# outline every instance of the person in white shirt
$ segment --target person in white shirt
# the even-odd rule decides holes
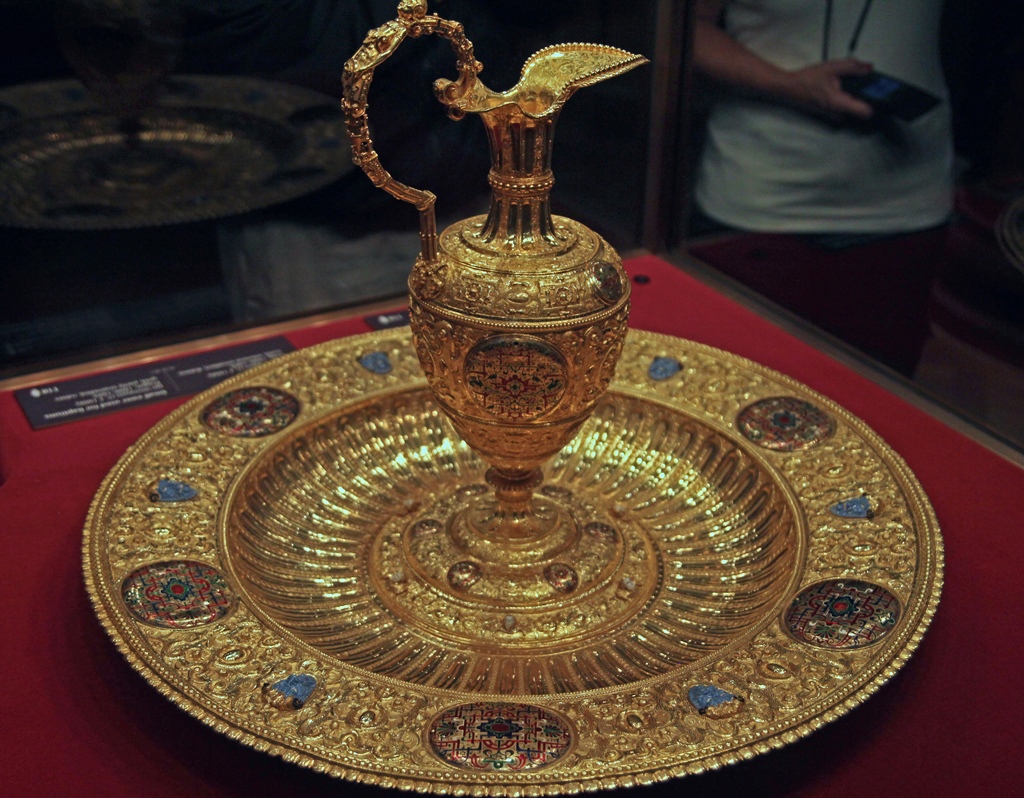
[[[703,213],[725,226],[754,231],[812,233],[896,233],[923,229],[944,223],[951,212],[953,152],[948,92],[940,69],[938,42],[942,0],[698,0],[693,59],[697,68],[729,88],[711,109],[705,144],[696,173],[695,200]],[[941,102],[910,123],[880,112],[842,89],[842,76],[868,74],[873,69],[897,77],[935,95]]]

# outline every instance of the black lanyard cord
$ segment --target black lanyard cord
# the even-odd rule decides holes
[[[852,56],[856,48],[873,0],[866,0],[863,4],[851,37],[847,51],[847,57]],[[827,0],[826,5],[823,32],[822,55],[822,61],[829,61],[829,44],[831,36],[831,31],[833,0]]]

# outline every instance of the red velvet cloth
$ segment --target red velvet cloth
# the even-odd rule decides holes
[[[690,253],[718,270],[904,374],[913,374],[928,334],[928,296],[935,277],[948,261],[946,228],[936,229],[897,236],[833,251],[811,243],[805,236],[773,233],[746,233],[693,246]]]
[[[626,264],[634,279],[634,327],[686,337],[741,354],[790,375],[839,402],[866,421],[907,461],[931,498],[944,533],[947,565],[944,596],[932,628],[906,668],[861,707],[792,746],[716,772],[635,790],[632,794],[711,796],[1006,796],[1022,794],[1019,759],[1023,709],[1019,657],[1024,650],[1024,622],[1014,589],[1024,571],[1024,470],[997,456],[656,257],[642,257]],[[180,711],[148,685],[120,657],[94,617],[81,577],[81,533],[89,503],[106,473],[130,444],[183,400],[174,400],[33,432],[10,392],[0,394],[0,561],[2,680],[0,791],[9,796],[297,796],[384,795],[379,789],[339,782],[236,744]],[[297,347],[369,329],[358,319],[303,329],[287,336]]]

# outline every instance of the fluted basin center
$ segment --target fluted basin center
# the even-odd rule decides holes
[[[667,406],[619,394],[605,398],[575,440],[549,463],[537,501],[557,531],[534,540],[504,541],[482,534],[478,520],[494,493],[482,477],[487,466],[459,439],[427,390],[411,390],[347,408],[306,425],[266,450],[240,480],[224,523],[231,564],[257,612],[316,649],[351,664],[418,685],[488,693],[533,694],[574,692],[628,683],[682,668],[753,634],[775,617],[788,592],[803,544],[792,496],[757,455],[732,437]]]

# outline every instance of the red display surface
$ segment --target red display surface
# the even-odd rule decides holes
[[[860,416],[906,460],[933,502],[946,546],[946,585],[938,613],[920,648],[899,674],[861,707],[797,743],[720,771],[637,789],[628,794],[708,796],[1007,796],[1024,794],[1019,761],[1024,699],[1019,680],[1024,624],[1014,587],[1024,578],[1024,471],[691,277],[655,257],[641,257],[626,263],[634,281],[632,326],[691,339],[742,355],[796,378]],[[0,574],[2,679],[0,791],[9,796],[142,796],[385,795],[381,789],[346,783],[300,768],[233,742],[174,707],[125,663],[93,614],[81,576],[81,535],[88,507],[105,474],[136,439],[184,400],[173,400],[33,432],[11,393],[0,393]],[[370,330],[362,319],[353,319],[296,330],[286,336],[297,347]]]

